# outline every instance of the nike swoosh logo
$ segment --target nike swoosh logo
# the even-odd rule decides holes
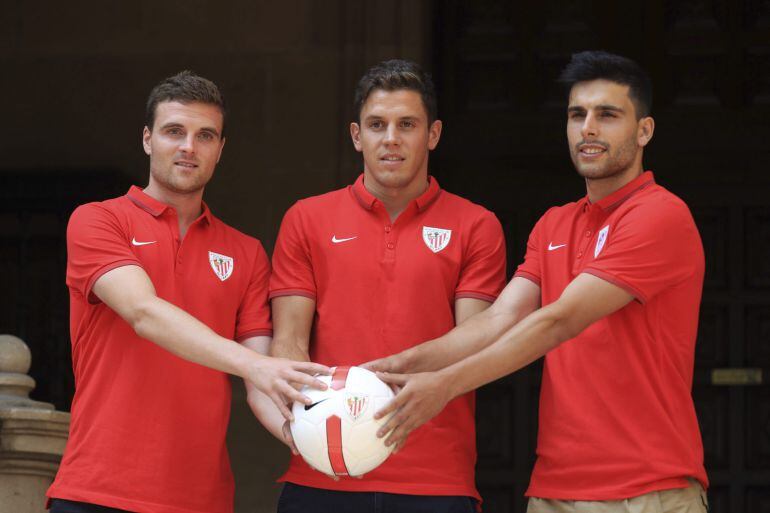
[[[158,241],[139,242],[138,240],[137,242],[135,238],[132,238],[132,245],[137,246],[141,246],[155,243]]]
[[[549,243],[548,250],[551,251],[561,248],[566,246],[566,244],[562,244],[554,246],[551,241],[551,243]]]
[[[304,407],[305,411],[307,411],[319,404],[329,399],[328,397],[316,402],[309,405],[305,405]]]
[[[357,238],[357,236],[346,238],[340,239],[336,238],[336,235],[333,235],[332,240],[332,242],[336,244],[352,240]]]

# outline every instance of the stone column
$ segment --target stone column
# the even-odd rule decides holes
[[[55,411],[53,404],[31,400],[28,396],[36,383],[28,374],[31,362],[30,350],[22,340],[11,335],[0,335],[0,513],[43,513],[45,509],[45,493],[57,470],[67,439],[70,417],[69,413]]]

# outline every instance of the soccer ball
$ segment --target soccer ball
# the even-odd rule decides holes
[[[291,432],[296,446],[303,458],[312,468],[331,476],[359,476],[372,470],[385,461],[392,451],[393,446],[385,447],[383,439],[377,438],[376,431],[388,418],[376,420],[372,416],[395,396],[393,391],[372,372],[359,367],[335,367],[331,376],[318,376],[329,387],[323,391],[304,386],[301,392],[311,399],[312,403],[308,405],[297,402],[293,405],[294,420],[291,424]]]

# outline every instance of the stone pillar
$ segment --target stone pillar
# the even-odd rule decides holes
[[[70,417],[69,413],[55,411],[54,405],[29,399],[28,395],[35,385],[35,381],[27,375],[31,362],[30,350],[22,340],[11,335],[0,335],[0,513],[43,513],[45,509],[45,493],[57,470],[67,439]]]

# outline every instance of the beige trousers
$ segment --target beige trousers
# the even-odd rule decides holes
[[[707,513],[708,509],[706,493],[698,481],[691,480],[688,488],[657,491],[624,500],[600,501],[577,501],[544,499],[531,497],[528,503],[527,513]]]

